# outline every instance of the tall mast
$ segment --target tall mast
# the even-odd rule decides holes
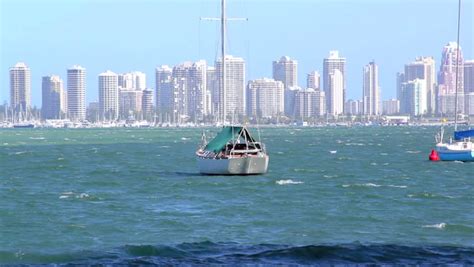
[[[457,42],[456,61],[456,67],[455,86],[455,129],[453,130],[457,131],[457,123],[458,103],[458,81],[459,65],[460,43],[459,45],[460,39],[460,26],[461,6],[461,0],[459,0],[458,7],[458,18],[457,37]]]
[[[222,0],[221,3],[221,56],[222,60],[221,75],[221,84],[222,96],[223,96],[221,108],[222,110],[222,123],[224,123],[226,119],[226,78],[226,73],[225,54],[225,50],[226,28],[226,15],[225,0]]]

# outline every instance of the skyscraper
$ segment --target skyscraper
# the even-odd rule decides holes
[[[86,105],[85,101],[86,85],[86,69],[78,65],[74,65],[74,66],[67,70],[67,97],[68,117],[73,121],[82,121],[86,119]]]
[[[283,114],[284,110],[284,84],[280,81],[276,81],[273,79],[264,78],[260,79],[249,81],[247,89],[247,114],[252,117],[268,118],[272,117],[276,117]]]
[[[371,115],[376,116],[381,114],[380,107],[381,102],[380,94],[380,90],[378,82],[378,66],[372,60],[368,65],[364,66],[363,71],[363,114],[371,116]]]
[[[191,65],[187,74],[187,84],[188,112],[191,116],[192,119],[196,119],[201,120],[207,115],[210,109],[210,93],[207,88],[207,63],[203,60],[195,62]]]
[[[457,89],[458,95],[457,100],[458,107],[457,109],[459,113],[464,113],[464,79],[463,77],[464,73],[462,49],[459,46],[459,56],[456,42],[449,42],[443,49],[440,69],[438,73],[438,104],[439,106],[438,111],[442,114],[454,114],[456,101],[455,97]],[[456,83],[456,72],[457,74],[457,86]],[[457,64],[459,67],[459,71],[457,71]]]
[[[119,109],[119,100],[118,79],[118,75],[109,70],[99,75],[98,79],[99,91],[99,109],[100,115],[103,120],[114,120],[118,119]]]
[[[326,95],[327,106],[326,107],[330,114],[335,115],[333,112],[335,111],[339,112],[339,108],[344,106],[345,100],[346,88],[345,75],[345,71],[346,59],[339,56],[339,51],[330,51],[329,57],[324,59],[323,64],[323,88]],[[342,91],[336,90],[336,94],[337,93],[342,95],[333,96],[332,91],[334,90],[330,86],[332,79],[331,77],[334,77],[335,70],[338,70],[341,76],[340,78],[338,73],[337,78],[342,80],[338,81],[338,85]],[[333,107],[333,103],[339,106],[337,107]],[[343,113],[343,107],[340,112]],[[337,97],[337,101],[333,98]]]
[[[279,61],[273,61],[273,79],[277,81],[281,81],[283,84],[285,89],[287,89],[291,87],[297,86],[297,61],[289,58],[288,56],[282,56]]]
[[[326,102],[331,106],[327,109],[329,114],[335,116],[343,114],[344,110],[344,77],[342,73],[339,69],[334,69],[329,76],[329,87],[328,91],[330,95],[330,100]]]
[[[125,73],[121,74],[118,74],[118,86],[121,88],[138,90],[142,90],[146,89],[146,74],[142,72],[136,71],[132,72]]]
[[[141,90],[119,89],[119,112],[121,117],[128,119],[131,115],[136,118],[142,112],[143,102],[143,97],[144,91]]]
[[[153,93],[152,89],[145,89],[141,92],[143,92],[142,97],[142,110],[144,119],[151,121],[153,118]]]
[[[465,102],[465,110],[466,114],[470,115],[474,115],[474,60],[466,60],[464,63],[464,80]]]
[[[155,69],[155,84],[156,90],[155,99],[156,103],[155,104],[157,112],[162,118],[162,120],[169,118],[172,110],[172,98],[173,100],[172,91],[172,68],[166,65],[163,65]]]
[[[59,76],[55,75],[42,77],[42,119],[60,119],[64,117],[66,112],[65,108],[64,97],[63,81]]]
[[[423,115],[427,113],[427,92],[426,94],[427,88],[426,81],[423,79],[415,79],[402,84],[402,98],[400,102],[400,112],[403,114],[409,114],[413,116]]]
[[[325,93],[320,90],[316,90],[312,88],[306,88],[308,89],[303,89],[295,91],[295,117],[303,121],[308,119],[322,116],[325,112]]]
[[[473,93],[474,91],[474,60],[466,60],[464,63],[464,92],[467,93]]]
[[[402,85],[405,81],[405,76],[404,72],[397,72],[396,77],[396,95],[398,100],[401,100],[402,96]]]
[[[308,74],[307,75],[307,88],[320,89],[320,76],[319,72],[315,71],[313,71]]]
[[[206,81],[207,93],[209,94],[208,98],[209,110],[210,108],[209,113],[213,115],[218,115],[219,105],[219,81],[217,78],[217,73],[216,68],[212,66],[208,66],[206,72]]]
[[[226,55],[225,62],[226,62],[225,91],[223,90],[221,82],[222,80],[222,59],[218,59],[216,63],[217,74],[217,78],[219,82],[219,109],[220,117],[229,120],[237,120],[239,116],[244,115],[246,110],[245,85],[245,63],[244,59],[238,57],[234,57],[230,55]]]
[[[427,97],[426,95],[427,102],[428,114],[434,114],[436,110],[436,81],[435,66],[435,62],[433,57],[417,57],[414,61],[410,63],[405,65],[404,82],[411,81],[417,79],[422,79],[426,81]]]
[[[29,109],[31,105],[31,74],[30,70],[26,64],[22,62],[18,62],[14,67],[10,68],[10,103],[12,108],[17,112],[22,112],[24,116]]]

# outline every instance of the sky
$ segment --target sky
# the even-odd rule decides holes
[[[32,105],[41,106],[41,77],[54,74],[60,75],[66,84],[66,69],[77,63],[87,69],[87,83],[86,96],[87,102],[98,101],[98,74],[107,70],[120,73],[138,70],[147,73],[147,86],[154,89],[154,71],[157,66],[166,65],[172,66],[187,61],[205,60],[212,66],[219,55],[219,23],[215,21],[201,21],[201,17],[220,17],[220,0],[0,0],[0,102],[9,101],[9,68],[21,60],[30,67],[32,75]],[[282,56],[288,56],[298,61],[298,81],[300,86],[306,86],[306,74],[314,70],[322,72],[323,59],[328,56],[330,50],[337,50],[346,59],[347,99],[360,99],[362,94],[362,67],[373,60],[379,65],[379,81],[383,99],[395,98],[396,94],[396,73],[418,56],[434,56],[438,70],[443,45],[456,40],[457,24],[457,0],[228,0],[228,17],[246,17],[249,21],[229,21],[228,26],[228,53],[246,59],[246,80],[272,76],[272,61],[277,60]],[[461,29],[461,45],[465,59],[474,59],[474,18],[474,0],[462,0]]]

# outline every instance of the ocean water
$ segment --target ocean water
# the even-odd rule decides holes
[[[434,143],[435,127],[326,127],[322,128],[261,128],[260,133],[270,154],[269,173],[258,176],[203,176],[198,174],[194,153],[200,140],[201,129],[0,129],[0,264],[303,264],[354,263],[447,264],[451,263],[474,264],[474,163],[450,162],[431,162],[427,160]],[[217,129],[207,129],[215,134]]]

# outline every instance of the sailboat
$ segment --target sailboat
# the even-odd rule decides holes
[[[461,0],[459,0],[458,13],[458,21],[456,61],[456,69],[455,82],[456,86],[455,93],[455,115],[454,136],[454,140],[451,136],[448,143],[444,143],[444,129],[442,126],[440,133],[437,134],[436,139],[437,143],[435,149],[430,153],[429,159],[433,161],[474,161],[474,145],[471,139],[474,135],[474,129],[464,130],[458,131],[458,88],[459,56],[460,52],[459,43],[460,23],[461,5]]]
[[[214,175],[248,175],[263,174],[267,172],[269,160],[269,156],[266,152],[265,145],[254,138],[246,126],[232,125],[226,125],[226,58],[225,54],[226,30],[226,17],[225,0],[221,0],[221,6],[222,10],[220,19],[221,27],[221,49],[222,69],[221,82],[223,94],[223,100],[221,104],[221,123],[223,127],[221,131],[211,141],[207,142],[205,134],[203,133],[201,145],[196,152],[197,160],[200,173]]]

